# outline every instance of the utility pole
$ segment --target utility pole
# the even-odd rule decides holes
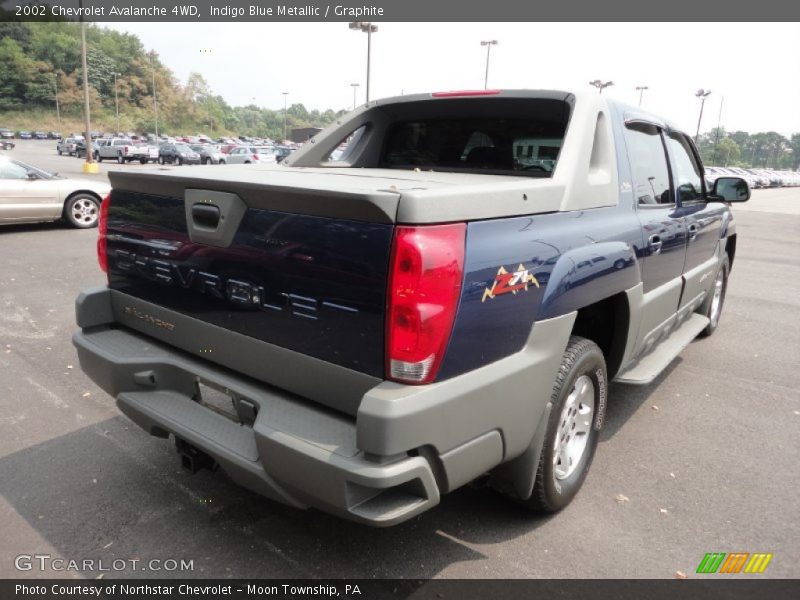
[[[724,102],[724,95],[721,100],[718,118],[718,124],[716,130],[715,140],[714,155],[714,161],[716,165],[717,157],[718,145],[719,141],[721,124],[721,118]],[[728,150],[728,155],[729,157],[730,150]],[[726,167],[727,165],[727,157],[726,159]]]
[[[120,131],[120,124],[119,105],[118,100],[117,81],[117,77],[119,74],[115,72],[114,75],[114,89],[115,99],[116,113],[117,127],[116,131],[118,135]]]
[[[353,89],[353,110],[355,110],[356,106],[356,98],[357,88],[361,85],[358,83],[352,83],[350,84]]]
[[[61,133],[62,125],[61,126],[60,109],[58,95],[57,77],[59,77],[55,71],[53,74],[54,79],[55,97],[55,102],[56,108],[59,133]]]
[[[155,132],[157,142],[159,138],[158,127],[158,117],[157,104],[155,72],[155,64],[154,60],[155,54],[154,50],[150,52],[150,57],[152,73],[153,104],[154,110]]]
[[[492,46],[498,44],[498,40],[481,40],[481,46],[486,46],[487,52],[486,57],[485,74],[484,89],[488,89],[488,76],[489,70],[490,50]]]
[[[81,15],[80,21],[81,29],[81,50],[82,74],[84,93],[85,139],[86,151],[86,155],[82,170],[85,173],[95,173],[99,172],[98,166],[94,161],[91,133],[90,116],[90,108],[88,84],[88,71],[87,56],[86,37],[85,32],[86,28],[86,24]],[[82,15],[83,2],[80,0],[79,5]]]
[[[289,92],[282,92],[284,99],[284,109],[283,138],[281,144],[285,143],[286,139],[287,127],[287,99]]]

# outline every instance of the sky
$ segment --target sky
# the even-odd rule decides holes
[[[589,90],[588,82],[597,79],[615,82],[602,93],[634,105],[640,101],[636,86],[646,86],[642,106],[694,133],[701,103],[694,95],[699,88],[713,91],[706,100],[701,131],[706,131],[720,122],[727,130],[776,131],[785,135],[800,131],[800,23],[379,23],[379,29],[372,37],[371,98],[430,91],[483,88],[487,53],[479,41],[496,39],[499,43],[490,49],[489,88]],[[103,25],[138,35],[147,50],[154,50],[183,83],[192,71],[201,73],[213,91],[234,106],[252,104],[277,110],[283,106],[282,92],[289,92],[288,103],[303,103],[308,109],[353,108],[353,82],[359,104],[365,100],[367,34],[348,29],[347,23],[322,23],[109,23]]]

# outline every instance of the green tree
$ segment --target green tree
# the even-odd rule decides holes
[[[791,151],[791,161],[793,164],[795,170],[800,170],[800,133],[794,133],[791,137],[789,143]]]
[[[726,137],[717,144],[715,150],[715,155],[719,157],[716,163],[722,166],[726,166],[735,165],[739,163],[741,159],[741,148],[732,138]]]
[[[0,41],[0,110],[18,109],[24,105],[28,84],[35,71],[33,63],[25,54],[18,42],[8,36]]]

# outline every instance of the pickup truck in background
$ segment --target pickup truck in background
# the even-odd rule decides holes
[[[105,159],[115,160],[120,164],[124,164],[125,162],[138,161],[142,164],[149,162],[156,162],[158,159],[158,147],[149,145],[143,142],[135,142],[129,139],[121,138],[110,138],[97,141],[94,156],[95,160],[101,162]]]
[[[83,138],[67,137],[62,139],[57,142],[56,148],[58,155],[67,154],[71,156],[75,154],[77,147],[78,141],[83,141]]]
[[[592,461],[607,408],[609,380],[647,385],[697,336],[709,336],[718,326],[738,239],[729,203],[748,200],[750,191],[744,179],[720,176],[708,190],[699,156],[690,136],[663,119],[593,93],[491,90],[412,95],[370,102],[323,131],[280,164],[109,173],[113,190],[102,206],[97,255],[109,284],[80,294],[76,304],[78,331],[73,338],[82,368],[133,421],[155,436],[173,438],[186,468],[222,467],[235,481],[270,498],[300,508],[313,507],[364,523],[388,527],[436,506],[440,496],[478,478],[536,511],[555,512],[568,504],[581,487]]]

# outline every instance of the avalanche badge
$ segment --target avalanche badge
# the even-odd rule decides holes
[[[493,299],[497,296],[509,293],[515,294],[521,290],[527,291],[529,284],[535,285],[539,289],[540,285],[535,276],[526,269],[523,264],[520,264],[515,272],[510,273],[502,266],[499,268],[498,273],[491,287],[484,290],[483,296],[481,302],[485,301],[487,297]]]

